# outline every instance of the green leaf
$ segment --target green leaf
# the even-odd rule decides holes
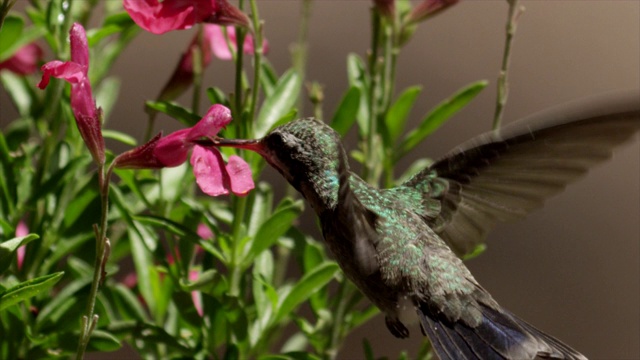
[[[476,245],[472,251],[462,256],[462,260],[466,261],[474,258],[480,255],[486,251],[487,247],[486,243],[481,243]]]
[[[260,110],[256,123],[256,137],[261,138],[269,131],[278,120],[291,111],[300,95],[301,83],[301,78],[292,68],[282,76],[278,82],[272,94],[266,98]]]
[[[114,77],[108,77],[101,82],[99,87],[95,91],[96,102],[101,109],[103,113],[103,118],[105,122],[107,118],[108,119],[115,104],[119,93],[120,87],[120,80]]]
[[[209,87],[211,88],[207,88],[206,92],[208,97],[211,104],[222,104],[226,106],[230,105],[229,104],[227,96],[225,94],[220,88],[216,87]]]
[[[303,202],[299,200],[279,208],[274,212],[272,216],[261,225],[251,243],[250,247],[244,260],[247,266],[251,263],[256,256],[276,243],[279,238],[291,227],[293,222],[300,214],[304,208]]]
[[[38,98],[34,92],[33,84],[30,83],[27,77],[22,76],[6,71],[0,72],[0,79],[5,89],[10,89],[12,90],[7,92],[13,102],[17,108],[21,117],[28,118],[31,116],[31,110]]]
[[[11,50],[13,44],[17,42],[21,35],[22,31],[24,27],[24,20],[20,17],[12,15],[8,15],[4,20],[2,28],[0,32],[0,62],[10,57],[13,53]]]
[[[113,34],[121,33],[125,28],[132,26],[135,24],[129,15],[125,12],[121,12],[115,14],[109,15],[104,21],[103,25],[100,27],[87,30],[87,37],[88,43],[90,47],[94,47],[98,42],[104,38]]]
[[[8,289],[0,294],[0,312],[8,307],[30,298],[41,292],[49,289],[61,279],[65,272],[58,272],[29,280],[21,283]]]
[[[261,71],[262,71],[260,79],[260,83],[264,92],[266,98],[272,95],[278,80],[277,74],[273,68],[265,58],[261,63]]]
[[[398,160],[405,155],[417,145],[425,138],[439,128],[445,122],[477,96],[487,85],[488,81],[479,81],[469,85],[456,93],[451,97],[438,104],[424,119],[420,125],[405,136],[399,147],[399,150],[395,152],[396,155],[394,160]]]
[[[337,108],[331,121],[330,126],[342,136],[346,134],[353,125],[357,117],[360,105],[360,98],[361,94],[359,88],[355,86],[351,86],[347,92],[346,92]]]
[[[133,137],[125,133],[120,132],[115,130],[105,129],[103,129],[102,132],[104,138],[106,139],[110,139],[115,140],[126,145],[132,146],[136,146],[137,144],[137,140]]]
[[[30,234],[26,236],[14,238],[4,242],[0,243],[0,274],[2,274],[9,266],[12,262],[12,259],[17,249],[21,246],[25,245],[30,242],[34,240],[39,238],[39,236],[35,234]]]
[[[419,158],[413,162],[405,172],[396,180],[396,184],[401,184],[409,180],[413,176],[419,172],[423,170],[432,164],[434,160],[427,158]]]
[[[201,118],[199,115],[193,113],[189,110],[177,104],[171,102],[163,101],[147,101],[145,105],[147,109],[155,110],[164,113],[173,118],[177,120],[185,126],[190,127],[194,126]]]
[[[360,96],[360,101],[357,118],[360,134],[366,137],[369,133],[369,128],[368,120],[370,115],[369,112],[369,106],[367,94],[369,93],[369,88],[370,86],[366,68],[364,61],[356,54],[348,54],[347,63],[347,69],[350,86],[358,88],[362,96]]]
[[[332,262],[326,262],[310,272],[304,275],[284,297],[282,301],[279,305],[278,309],[272,323],[277,324],[294,311],[298,305],[305,301],[314,293],[326,285],[332,280],[339,269],[338,265]]]
[[[385,121],[388,137],[391,141],[391,144],[395,143],[404,130],[405,125],[409,114],[418,96],[422,90],[422,86],[414,86],[405,90],[397,99],[389,109],[385,117]]]

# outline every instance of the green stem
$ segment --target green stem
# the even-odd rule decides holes
[[[375,138],[376,130],[378,107],[379,76],[378,71],[379,62],[378,55],[378,49],[380,45],[380,37],[381,17],[377,11],[373,8],[372,13],[372,26],[371,53],[369,59],[369,81],[370,79],[368,98],[369,104],[368,132],[364,134],[365,138],[365,143],[363,147],[364,158],[367,159],[363,167],[363,179],[372,185],[374,183],[372,166],[375,162],[374,155]]]
[[[309,22],[311,11],[312,0],[303,0],[300,17],[298,37],[292,51],[292,58],[293,66],[300,78],[302,83],[304,83],[306,75],[306,68],[308,57],[308,44]],[[299,96],[298,103],[298,108],[301,113],[303,112],[303,98]]]
[[[263,25],[260,21],[257,4],[256,0],[251,0],[250,2],[253,28],[255,32],[254,37],[254,68],[253,89],[249,111],[247,131],[245,135],[249,138],[253,138],[254,130],[253,124],[255,123],[254,118],[258,100],[260,86],[261,68],[263,53],[263,44],[264,40],[263,35]],[[242,52],[242,46],[239,42],[237,46],[239,52]]]
[[[95,305],[99,288],[104,280],[104,265],[108,258],[110,250],[110,245],[106,236],[106,232],[108,219],[108,203],[110,180],[113,169],[113,163],[109,167],[105,175],[104,164],[99,165],[99,183],[101,203],[101,217],[99,226],[94,225],[94,229],[96,236],[96,254],[94,264],[94,273],[88,301],[86,314],[82,319],[82,326],[80,334],[80,338],[76,355],[76,359],[82,359],[93,331],[97,325],[98,320],[98,316],[95,312]]]
[[[330,332],[330,341],[324,356],[329,359],[334,359],[337,357],[339,349],[343,339],[344,329],[346,326],[344,319],[347,312],[347,306],[354,290],[354,286],[345,277],[340,284],[335,300],[337,304],[334,310],[334,316]]]
[[[507,23],[506,28],[506,37],[501,69],[498,79],[497,88],[497,98],[496,105],[492,127],[494,131],[500,128],[504,111],[508,96],[508,83],[507,81],[508,69],[510,62],[511,47],[517,26],[517,20],[523,9],[518,6],[518,0],[507,0],[509,6]]]
[[[192,108],[192,113],[199,114],[199,107],[202,89],[202,80],[204,71],[203,56],[203,50],[202,46],[203,40],[203,27],[200,25],[197,36],[197,44],[192,51],[193,67],[193,85]]]

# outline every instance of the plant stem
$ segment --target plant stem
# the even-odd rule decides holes
[[[256,0],[250,0],[252,22],[254,30],[254,68],[253,89],[249,111],[247,131],[244,135],[250,138],[253,138],[254,130],[254,118],[258,100],[260,86],[260,82],[263,51],[263,26],[260,20]],[[237,47],[239,52],[242,52],[243,44],[238,43]]]
[[[493,122],[492,129],[496,130],[500,128],[504,111],[508,96],[508,84],[507,80],[508,69],[510,62],[511,45],[517,28],[517,21],[524,8],[518,6],[518,0],[507,0],[509,5],[508,16],[506,27],[506,37],[501,69],[499,74],[497,86],[497,98],[495,112]]]
[[[366,160],[363,166],[362,178],[369,183],[374,184],[372,165],[376,162],[374,158],[374,154],[375,139],[377,131],[378,95],[379,78],[378,69],[379,64],[378,53],[380,38],[381,17],[375,9],[372,9],[372,27],[371,50],[369,61],[369,81],[370,79],[368,98],[369,104],[369,109],[368,128],[365,134],[365,143],[363,149],[364,157]]]
[[[203,60],[203,50],[202,46],[203,40],[203,28],[201,25],[198,30],[196,44],[197,44],[192,51],[193,67],[193,86],[192,107],[192,111],[195,115],[199,113],[199,107],[202,88],[203,68],[204,67]]]
[[[304,83],[306,75],[306,68],[308,57],[308,44],[309,22],[311,11],[312,0],[303,0],[300,17],[298,37],[296,42],[293,47],[292,54],[292,60],[293,66],[300,78],[302,83]],[[302,114],[304,108],[302,97],[299,97],[298,102],[298,109]]]
[[[91,334],[97,325],[98,320],[98,316],[95,312],[95,305],[99,288],[104,280],[104,266],[108,258],[110,250],[110,245],[106,236],[106,232],[108,219],[108,203],[110,180],[113,169],[113,162],[105,174],[104,164],[99,164],[99,186],[101,202],[101,217],[99,226],[94,225],[94,229],[96,236],[96,254],[94,264],[94,273],[88,301],[86,314],[82,319],[82,325],[79,343],[76,355],[76,359],[82,359],[91,336]]]

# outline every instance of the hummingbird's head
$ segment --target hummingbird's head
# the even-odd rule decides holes
[[[321,121],[311,118],[305,118],[288,123],[275,129],[260,140],[239,140],[217,139],[215,144],[219,146],[229,146],[251,150],[258,153],[274,168],[279,172],[300,192],[313,203],[312,198],[331,198],[337,197],[338,183],[338,169],[340,157],[346,157],[340,142],[340,137],[333,129]]]

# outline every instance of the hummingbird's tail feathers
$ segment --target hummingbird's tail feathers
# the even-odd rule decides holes
[[[560,341],[542,332],[523,320],[504,310],[498,310],[482,305],[483,321],[476,327],[471,327],[461,322],[451,322],[441,315],[433,315],[424,303],[417,310],[421,323],[423,334],[428,337],[436,354],[441,360],[474,359],[567,359],[575,360],[587,358]]]

